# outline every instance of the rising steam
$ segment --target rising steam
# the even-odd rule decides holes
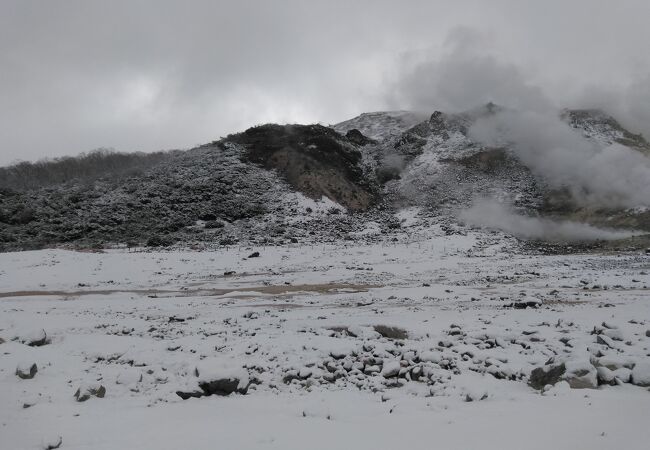
[[[492,200],[485,199],[480,201],[476,201],[472,207],[461,212],[459,218],[468,225],[502,231],[520,238],[560,243],[577,242],[585,242],[603,240],[614,240],[627,238],[641,234],[633,231],[624,231],[599,228],[583,223],[568,221],[558,221],[545,218],[526,216],[518,214],[510,207]]]
[[[521,161],[536,175],[555,188],[567,188],[578,204],[586,206],[599,206],[615,208],[628,208],[642,206],[650,206],[650,159],[638,151],[618,144],[601,145],[582,136],[561,120],[557,114],[526,111],[504,111],[479,119],[471,128],[469,133],[471,138],[487,146],[506,146],[514,151]]]

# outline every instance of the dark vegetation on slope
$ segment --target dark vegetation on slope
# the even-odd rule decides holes
[[[197,232],[190,228],[198,220],[212,221],[213,231],[210,238],[220,240],[218,229],[226,222],[252,217],[264,213],[272,203],[270,197],[281,188],[272,175],[240,161],[240,152],[232,146],[221,143],[174,154],[142,173],[128,176],[69,182],[23,191],[0,191],[0,250],[41,248],[58,244],[99,245],[110,242],[119,243],[166,245],[192,236]]]
[[[304,215],[304,211],[284,212],[281,197],[293,189],[315,199],[325,196],[354,210],[365,210],[373,203],[376,192],[371,177],[367,177],[361,167],[361,155],[356,145],[331,129],[320,126],[290,126],[264,125],[191,150],[148,155],[95,152],[75,158],[63,158],[49,162],[23,163],[3,169],[0,175],[0,205],[0,250],[34,249],[62,244],[89,247],[111,243],[165,245],[180,241],[187,242],[206,241],[225,244],[234,243],[232,222],[251,221],[268,212],[275,212],[281,217],[292,213]],[[249,229],[248,236],[253,239],[265,229],[264,223],[255,230]],[[241,224],[239,233],[250,225]]]
[[[365,174],[361,166],[362,155],[353,141],[330,128],[319,125],[282,125],[268,124],[248,129],[242,133],[229,136],[227,140],[242,145],[246,149],[245,158],[267,169],[275,169],[296,190],[315,199],[325,196],[352,210],[365,210],[371,205],[375,192],[371,182]],[[352,133],[352,138],[358,142],[363,140],[364,135]]]
[[[136,176],[159,163],[170,159],[178,152],[130,153],[122,153],[107,149],[99,149],[74,157],[65,157],[41,160],[36,162],[19,162],[7,167],[0,167],[0,190],[21,191],[40,188],[70,182],[83,182],[87,183],[100,179],[121,179]]]

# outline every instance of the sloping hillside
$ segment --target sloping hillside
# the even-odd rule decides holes
[[[0,250],[13,250],[65,245],[88,247],[118,244],[132,245],[207,244],[313,242],[409,236],[409,231],[400,232],[401,208],[415,207],[418,215],[445,226],[459,227],[457,215],[483,197],[509,203],[521,214],[584,222],[603,227],[650,230],[650,209],[591,205],[577,202],[570,189],[551,183],[525,163],[507,140],[492,146],[476,140],[472,131],[476,123],[505,110],[490,104],[463,113],[451,114],[437,111],[421,122],[419,114],[404,112],[368,113],[329,128],[318,125],[263,125],[190,150],[146,156],[110,156],[101,160],[123,162],[96,168],[85,159],[21,164],[0,170]],[[560,117],[582,137],[601,146],[623,144],[642,154],[648,154],[650,146],[643,138],[624,129],[616,120],[600,111],[565,109]],[[33,178],[19,183],[18,168]]]

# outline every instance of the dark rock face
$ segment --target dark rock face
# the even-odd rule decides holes
[[[566,370],[564,363],[556,365],[551,365],[535,368],[531,373],[528,384],[535,389],[541,390],[547,385],[553,385],[560,381]]]
[[[351,129],[344,135],[348,140],[353,143],[360,146],[364,146],[370,144],[376,143],[376,141],[363,135],[358,129]]]
[[[293,188],[316,200],[325,196],[353,210],[366,210],[373,201],[373,193],[361,167],[361,154],[352,141],[330,128],[317,125],[270,125],[251,128],[242,133],[227,137],[232,141],[245,147],[247,159],[268,169],[276,169]]]

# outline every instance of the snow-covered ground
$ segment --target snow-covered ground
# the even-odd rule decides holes
[[[209,252],[172,251],[166,252],[113,251],[88,253],[54,250],[0,254],[0,449],[36,449],[61,444],[61,449],[390,449],[549,449],[646,449],[650,438],[650,289],[650,255],[639,253],[602,255],[534,256],[514,253],[472,231],[467,236],[442,234],[410,243],[241,248]],[[552,386],[531,387],[531,372],[540,367],[562,370]],[[227,396],[204,394],[233,392]]]

